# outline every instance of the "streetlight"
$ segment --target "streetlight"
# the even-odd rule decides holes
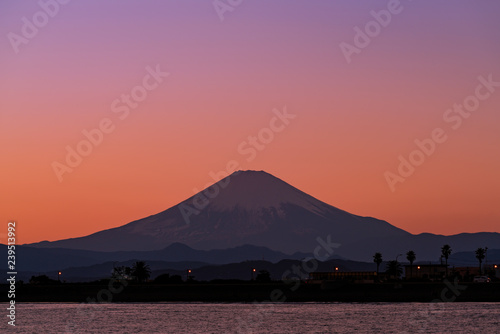
[[[187,277],[186,281],[190,280],[189,279],[189,274],[191,274],[192,270],[191,269],[187,269]]]
[[[251,274],[251,279],[253,282],[254,278],[254,274],[256,271],[255,267],[254,269],[253,267]]]
[[[60,282],[60,277],[62,274],[62,272],[60,271],[58,271],[58,282]]]

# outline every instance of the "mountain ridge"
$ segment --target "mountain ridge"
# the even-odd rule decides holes
[[[175,243],[181,243],[193,248],[204,250],[232,248],[247,244],[263,247],[285,253],[303,252],[312,253],[317,246],[319,239],[325,240],[329,238],[333,243],[340,244],[335,253],[349,259],[368,260],[375,251],[382,251],[392,257],[411,247],[425,258],[434,259],[435,249],[440,247],[444,243],[449,243],[458,251],[470,251],[473,246],[477,248],[485,245],[483,241],[493,244],[500,244],[500,234],[487,232],[472,234],[460,234],[452,236],[442,236],[431,234],[414,235],[385,221],[370,217],[358,216],[323,202],[264,171],[237,171],[178,204],[161,212],[129,223],[122,226],[97,232],[87,236],[50,242],[44,242],[26,245],[31,247],[83,249],[106,252],[113,251],[152,251],[161,249]],[[186,221],[186,209],[189,214]]]
[[[159,213],[134,221],[122,226],[97,232],[88,236],[28,245],[34,247],[55,247],[104,251],[132,250],[137,251],[160,249],[174,242],[179,242],[198,249],[230,248],[245,244],[260,246],[287,253],[300,252],[312,252],[316,246],[318,237],[325,238],[330,234],[335,240],[350,241],[358,240],[358,233],[374,236],[405,235],[409,233],[384,221],[369,217],[357,216],[320,201],[285,182],[265,172],[245,171],[238,171],[223,179],[177,205]],[[190,221],[186,222],[182,211],[184,206],[196,207],[195,201],[216,188],[219,193],[190,217]]]

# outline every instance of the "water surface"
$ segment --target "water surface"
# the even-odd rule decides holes
[[[16,332],[21,333],[354,333],[500,333],[500,303],[289,303],[285,304],[165,303],[100,304],[44,303],[22,303],[17,306]],[[0,327],[4,333],[8,322],[4,320]]]

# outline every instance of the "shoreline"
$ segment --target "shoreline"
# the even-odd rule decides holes
[[[16,287],[16,303],[28,302],[91,303],[101,302],[132,303],[170,302],[233,303],[274,302],[297,303],[312,302],[357,302],[361,303],[382,302],[418,302],[427,303],[439,301],[444,302],[500,302],[500,283],[461,283],[457,285],[450,283],[377,283],[363,284],[332,282],[325,282],[321,284],[310,284],[302,283],[293,291],[294,285],[277,282],[271,283],[247,283],[225,284],[196,283],[172,285],[157,285],[153,284],[137,285],[128,284],[118,293],[101,293],[108,289],[108,284],[67,283],[56,285],[35,285],[21,284]],[[1,302],[8,302],[7,294],[2,293]],[[0,290],[6,291],[8,285],[2,284]],[[98,295],[104,296],[101,300],[97,300]]]

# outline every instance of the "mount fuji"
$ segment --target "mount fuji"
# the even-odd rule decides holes
[[[296,252],[312,253],[318,245],[318,239],[327,240],[341,245],[334,252],[348,258],[370,261],[374,251],[384,252],[390,256],[407,251],[407,246],[411,245],[421,259],[439,257],[440,247],[445,243],[450,243],[455,251],[467,251],[484,246],[482,241],[500,245],[500,233],[464,234],[448,237],[429,234],[413,235],[384,221],[369,217],[358,216],[324,203],[266,172],[260,171],[237,171],[190,198],[162,212],[127,224],[119,227],[101,231],[87,236],[50,242],[46,241],[29,245],[41,248],[62,248],[101,251],[146,251],[159,250],[175,243],[181,243],[196,249],[206,250],[230,248],[246,245],[262,246],[289,254]]]

